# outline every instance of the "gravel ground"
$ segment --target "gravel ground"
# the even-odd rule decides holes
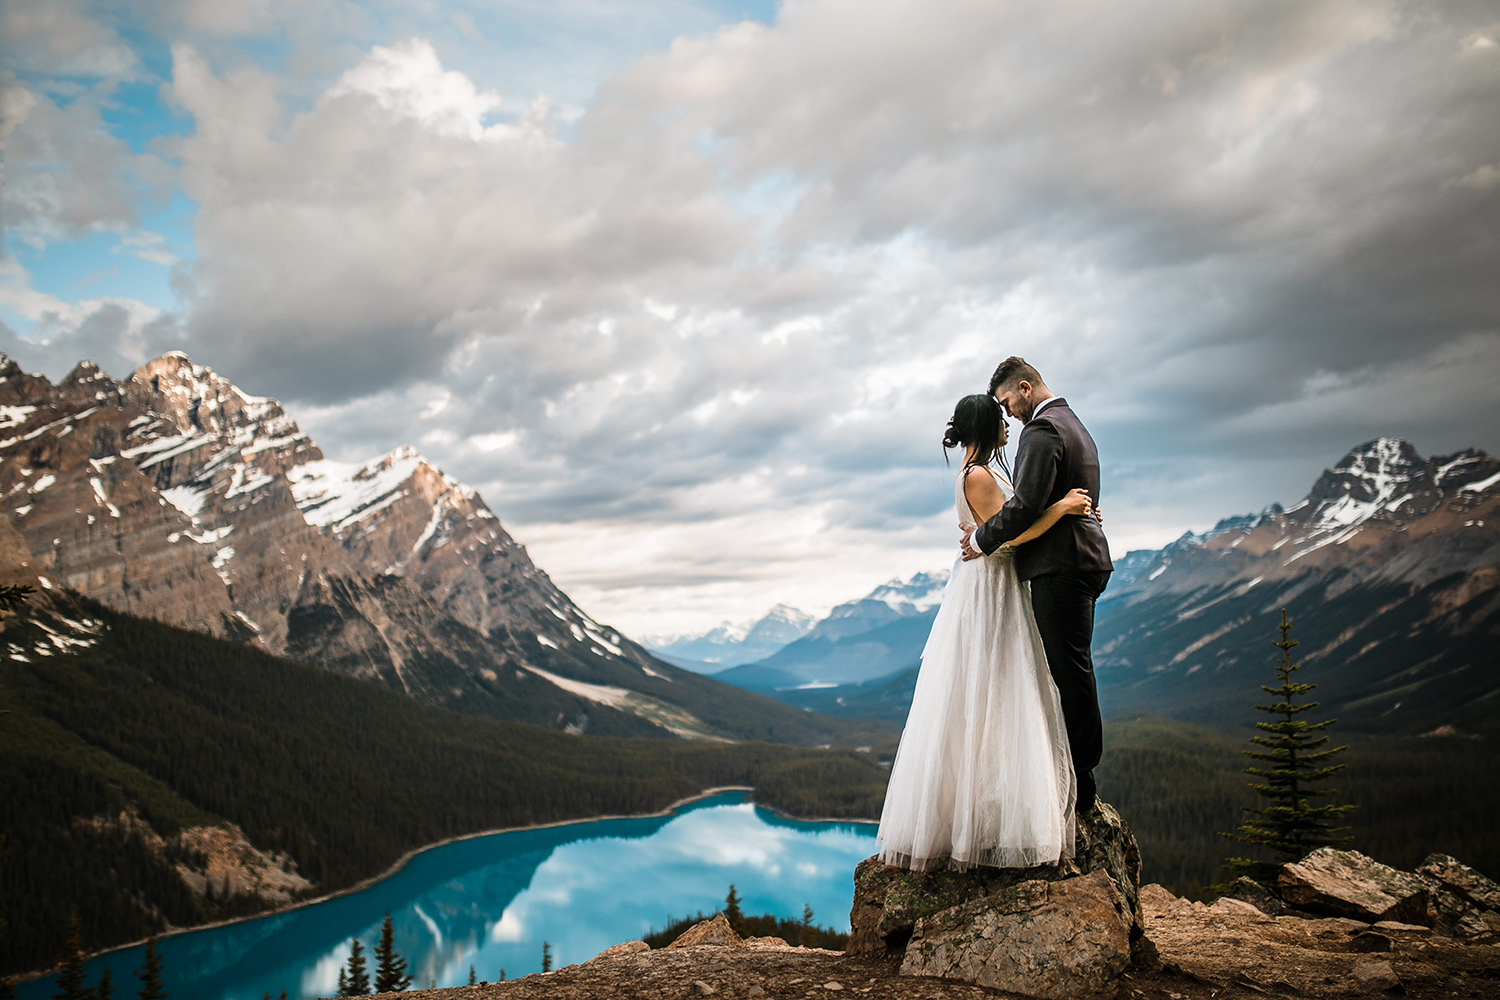
[[[508,998],[579,1000],[602,998],[748,998],[915,998],[949,1000],[1016,995],[952,981],[898,976],[899,962],[850,957],[823,950],[697,946],[602,957],[586,963],[502,983],[405,993],[405,1000],[504,1000]],[[1300,998],[1399,995],[1418,998],[1500,998],[1500,947],[1431,941],[1381,954],[1342,953],[1326,982],[1312,983],[1278,965],[1303,957],[1286,955],[1272,942],[1241,939],[1236,950],[1219,937],[1212,966],[1200,963],[1193,972],[1171,963],[1156,973],[1132,972],[1122,978],[1116,1000],[1259,1000],[1266,997]],[[1385,979],[1357,979],[1354,969],[1372,962],[1388,961],[1402,983],[1392,989]]]

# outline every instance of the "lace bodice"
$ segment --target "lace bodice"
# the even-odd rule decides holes
[[[956,509],[961,527],[965,529],[977,527],[977,519],[967,501],[964,489],[965,476],[968,470],[966,469],[958,475],[955,488]],[[994,468],[985,465],[984,469],[992,475],[1007,501],[1014,495],[1014,490],[1010,483]]]

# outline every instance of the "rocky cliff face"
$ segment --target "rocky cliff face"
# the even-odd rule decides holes
[[[717,737],[729,729],[700,719],[705,683],[658,661],[617,632],[590,619],[536,567],[475,492],[448,478],[408,447],[363,465],[330,462],[275,401],[249,395],[177,352],[147,363],[121,383],[85,362],[56,385],[0,356],[0,504],[45,583],[70,588],[132,613],[257,644],[269,650],[391,685],[421,699],[468,712],[590,732]]]
[[[1224,520],[1208,533],[1185,536],[1157,553],[1131,553],[1130,572],[1117,579],[1100,604],[1094,642],[1103,698],[1111,712],[1146,708],[1216,722],[1241,709],[1268,674],[1278,609],[1289,608],[1300,657],[1331,715],[1378,728],[1491,727],[1472,703],[1500,689],[1493,653],[1500,623],[1500,461],[1474,449],[1425,460],[1408,442],[1382,438],[1356,448],[1321,476],[1300,504]]]

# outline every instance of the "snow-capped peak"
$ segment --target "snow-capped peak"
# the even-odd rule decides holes
[[[1365,521],[1378,512],[1398,503],[1416,478],[1425,473],[1427,464],[1408,441],[1392,438],[1380,438],[1356,447],[1318,481],[1307,500],[1317,505],[1310,525],[1321,527],[1348,527]]]
[[[939,571],[930,573],[918,572],[905,582],[898,577],[874,589],[866,599],[882,602],[899,614],[908,615],[927,611],[941,603],[948,576],[947,572]]]

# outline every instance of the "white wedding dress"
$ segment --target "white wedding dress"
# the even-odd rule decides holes
[[[1010,547],[1002,547],[989,557],[956,563],[925,647],[910,712],[892,768],[877,838],[880,859],[887,864],[919,870],[941,867],[1028,867],[1074,856],[1076,784],[1058,693],[1052,680],[1030,605],[1029,588],[1017,579]],[[959,520],[966,529],[977,522],[964,496],[962,473],[955,490]],[[1008,499],[1014,491],[1002,477],[990,470]]]

